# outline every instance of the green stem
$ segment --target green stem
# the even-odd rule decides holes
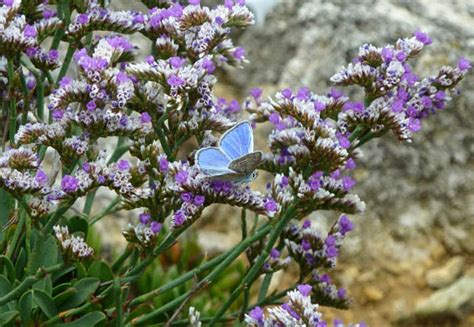
[[[118,278],[117,280],[117,277],[114,281],[114,304],[116,308],[116,326],[119,327],[123,326],[123,308],[122,304],[121,285]]]
[[[227,253],[225,259],[206,276],[199,284],[209,284],[215,281],[222,272],[229,267],[230,264],[254,242],[260,239],[269,233],[273,227],[271,224],[267,223],[253,235],[240,243]],[[144,324],[179,305],[183,301],[187,298],[191,291],[189,291],[163,306],[149,313],[143,315],[132,320],[131,325],[137,325]],[[220,317],[215,319],[216,321],[220,319]]]
[[[89,220],[89,224],[92,225],[94,224],[105,216],[115,211],[112,210],[114,209],[116,205],[120,203],[120,198],[118,195],[117,197],[113,199],[110,203],[103,211],[98,214],[94,216]]]
[[[25,78],[23,72],[23,71],[20,67],[19,71],[20,81],[20,85],[22,90],[23,96],[23,110],[22,115],[21,124],[26,124],[27,120],[28,111],[30,106],[29,94]]]
[[[42,76],[37,80],[36,92],[37,104],[37,114],[38,118],[42,121],[44,121],[44,89],[45,91],[44,82],[44,75],[40,75]]]
[[[46,276],[48,274],[56,271],[62,268],[64,264],[59,264],[46,268],[39,268],[35,275],[26,277],[16,288],[11,291],[0,298],[0,306],[2,306],[9,302],[18,298],[28,289],[35,283]]]
[[[174,161],[174,156],[173,156],[171,148],[169,146],[168,142],[164,133],[163,132],[163,125],[168,116],[165,112],[157,122],[156,126],[154,126],[154,129],[159,139],[163,149],[169,161]]]
[[[133,249],[133,246],[127,246],[125,249],[125,250],[117,260],[113,263],[112,268],[113,272],[114,272],[118,271],[121,267],[122,265],[131,254]]]
[[[94,189],[87,194],[86,199],[83,210],[83,214],[87,216],[89,216],[91,212],[95,197],[97,190],[98,189]]]
[[[257,302],[258,301],[263,301],[265,298],[273,276],[273,273],[269,273],[267,274],[266,274],[262,282],[259,293]]]
[[[66,54],[65,58],[62,65],[59,73],[57,77],[55,85],[57,86],[61,80],[66,74],[73,56],[74,52],[74,46],[71,44],[69,44]]]
[[[223,261],[226,256],[226,252],[216,257],[196,268],[192,270],[187,272],[179,277],[168,283],[152,291],[137,297],[131,301],[130,306],[135,306],[145,302],[174,288],[180,285],[206,270],[214,267]]]
[[[15,98],[12,91],[13,91],[14,67],[13,63],[13,59],[9,58],[8,60],[7,67],[8,74],[9,92],[9,136],[10,144],[14,144],[14,139],[16,132],[16,120],[17,116],[16,111],[16,103]]]
[[[223,315],[234,301],[238,298],[242,291],[251,284],[260,272],[270,252],[274,245],[284,228],[287,224],[294,216],[296,212],[296,207],[290,206],[286,211],[284,216],[280,218],[276,225],[273,229],[269,237],[268,242],[263,252],[257,259],[250,269],[241,281],[238,287],[234,291],[229,298],[216,315],[214,319],[210,322],[210,326],[214,325]]]
[[[13,238],[9,245],[7,252],[7,257],[13,260],[13,256],[22,232],[24,226],[26,221],[26,215],[24,214],[20,214],[20,216],[19,221],[14,233]]]
[[[57,209],[57,210],[52,216],[47,223],[43,229],[43,232],[46,234],[50,232],[53,227],[59,220],[66,211],[74,204],[75,200],[74,198],[73,200],[69,200]]]
[[[245,239],[247,236],[247,224],[246,215],[246,211],[243,207],[241,214],[241,223],[242,235],[242,239]]]

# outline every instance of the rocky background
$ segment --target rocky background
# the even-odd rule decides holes
[[[334,275],[356,300],[351,312],[330,312],[335,316],[356,320],[363,319],[372,326],[384,326],[400,323],[416,326],[474,326],[474,174],[474,75],[470,74],[462,85],[462,95],[449,105],[448,112],[433,117],[425,123],[412,144],[400,144],[388,136],[370,143],[364,150],[365,156],[356,173],[359,183],[356,191],[367,203],[366,214],[356,218],[358,229],[345,247],[343,261]],[[462,55],[474,60],[474,1],[467,0],[435,1],[407,1],[375,0],[353,1],[293,0],[278,2],[266,16],[265,23],[248,30],[240,37],[240,42],[247,50],[250,63],[246,69],[229,73],[230,85],[240,92],[257,85],[271,91],[277,88],[309,86],[315,93],[325,93],[330,86],[329,77],[333,75],[338,67],[350,62],[360,45],[367,42],[380,46],[410,35],[418,29],[427,32],[434,41],[420,57],[416,69],[422,75],[433,74],[444,64],[455,64]]]

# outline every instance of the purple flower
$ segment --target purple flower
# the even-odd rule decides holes
[[[329,235],[326,239],[325,241],[325,245],[328,246],[335,246],[336,242],[336,240],[334,236],[333,235]]]
[[[202,63],[202,68],[206,70],[208,74],[212,74],[215,71],[216,67],[214,63],[211,59],[205,58]]]
[[[338,251],[336,247],[332,246],[326,248],[326,253],[327,257],[332,258],[337,257],[338,255]]]
[[[310,95],[310,91],[308,87],[303,87],[299,89],[297,93],[297,99],[302,100],[302,101],[305,100],[309,99]]]
[[[399,51],[396,55],[397,60],[400,62],[404,62],[406,60],[407,56],[403,51]]]
[[[285,88],[287,89],[283,89],[281,92],[281,93],[285,98],[290,99],[291,99],[292,94],[292,90],[289,88]]]
[[[42,15],[44,19],[48,19],[54,16],[55,16],[55,12],[47,8],[46,7],[43,11]]]
[[[61,187],[64,192],[69,193],[75,192],[77,191],[79,187],[79,183],[78,179],[73,176],[69,175],[65,175],[62,179],[61,183]]]
[[[408,129],[412,132],[417,132],[421,130],[421,120],[417,118],[410,117],[408,123]]]
[[[154,65],[155,64],[155,60],[153,56],[151,55],[150,55],[145,58],[145,62],[150,65]]]
[[[77,19],[77,22],[82,25],[87,24],[89,20],[89,16],[86,14],[79,14],[76,19]]]
[[[257,100],[261,97],[262,93],[263,92],[261,88],[252,88],[250,91],[250,95],[256,100]]]
[[[267,200],[264,205],[265,210],[268,212],[273,212],[277,211],[278,207],[276,202],[272,199],[267,199]]]
[[[180,184],[182,184],[186,182],[188,177],[188,172],[184,170],[180,170],[175,176],[175,181]]]
[[[140,214],[139,215],[139,219],[140,223],[144,225],[148,224],[151,219],[151,214],[149,213],[142,213]]]
[[[64,77],[63,77],[59,83],[60,87],[63,88],[71,84],[73,80],[72,79],[72,78],[66,76]]]
[[[287,311],[291,316],[297,320],[299,320],[301,319],[300,315],[296,312],[294,310],[289,304],[285,303],[281,305],[281,308]]]
[[[46,185],[46,184],[48,181],[48,177],[44,171],[42,170],[38,170],[35,176],[35,181],[42,186]]]
[[[166,172],[168,170],[169,164],[168,160],[165,158],[160,158],[159,163],[159,167],[161,172]]]
[[[27,37],[33,38],[37,36],[37,32],[34,26],[30,25],[26,25],[24,29],[24,36]]]
[[[239,102],[236,100],[232,100],[229,104],[229,108],[230,112],[236,112],[240,111],[241,108]]]
[[[238,60],[242,60],[245,56],[245,49],[241,47],[237,47],[233,52],[232,54],[234,58]]]
[[[334,99],[338,99],[344,95],[343,92],[335,88],[331,88],[329,93],[328,95]]]
[[[55,49],[53,49],[48,52],[48,58],[53,61],[56,61],[59,57],[59,52]]]
[[[58,120],[62,119],[64,115],[64,111],[60,109],[54,109],[52,113],[52,117],[54,120]]]
[[[179,211],[175,212],[173,219],[173,221],[176,226],[180,226],[185,222],[186,218],[186,217],[182,211],[181,210],[177,210]]]
[[[302,284],[297,286],[298,291],[304,296],[309,296],[311,293],[312,287],[308,284]]]
[[[393,59],[393,50],[391,48],[385,47],[384,47],[381,52],[382,57],[384,61],[384,62],[388,63],[392,61]]]
[[[197,206],[202,206],[204,204],[205,200],[205,196],[201,195],[196,195],[194,199],[194,204]]]
[[[182,201],[186,203],[192,203],[193,201],[193,195],[189,192],[184,192],[183,194],[182,192],[180,196]]]
[[[432,43],[432,41],[428,34],[418,30],[418,31],[415,32],[414,35],[417,40],[421,42],[425,45],[428,45]]]
[[[90,100],[92,101],[89,101],[86,105],[87,110],[92,111],[94,111],[97,107],[97,106],[94,100]]]
[[[141,14],[136,14],[133,19],[133,24],[140,24],[144,23],[144,16]]]
[[[142,112],[144,113],[141,113],[140,119],[141,123],[150,123],[152,120],[151,116],[146,112]]]
[[[262,322],[263,324],[264,313],[262,309],[258,306],[257,306],[249,312],[249,316],[257,321]]]
[[[349,140],[349,139],[342,135],[338,135],[340,136],[337,136],[340,146],[344,148],[345,149],[349,148],[351,144]]]
[[[301,242],[301,245],[304,251],[309,251],[311,249],[311,245],[309,241],[305,239],[304,238]]]
[[[167,78],[167,82],[169,86],[174,87],[179,87],[184,85],[185,83],[185,81],[181,78],[178,76],[174,74],[172,74]]]
[[[315,101],[314,103],[314,107],[315,111],[320,112],[324,111],[326,109],[326,105],[323,103],[319,101]]]
[[[350,190],[354,187],[356,183],[354,179],[353,179],[349,176],[344,176],[342,179],[343,187],[345,191],[349,191]]]
[[[117,165],[118,169],[122,171],[127,171],[131,168],[130,163],[126,160],[120,160]]]
[[[305,229],[310,228],[311,226],[311,221],[309,220],[305,220],[303,223],[302,228]]]
[[[462,71],[466,71],[472,68],[471,63],[467,58],[463,57],[461,57],[458,62],[457,67]]]
[[[88,162],[84,162],[82,166],[82,168],[85,172],[89,173],[91,168],[91,166]]]
[[[11,7],[13,4],[13,0],[4,0],[3,3],[5,6]]]
[[[340,299],[344,299],[346,296],[346,289],[344,288],[339,288],[337,292],[337,294]]]
[[[28,79],[27,84],[28,91],[29,90],[33,90],[36,86],[36,80],[32,78],[33,79]]]
[[[100,174],[97,178],[98,183],[100,184],[104,184],[106,181],[106,180],[105,176],[101,175]]]
[[[331,283],[331,279],[329,275],[327,274],[322,274],[319,278],[320,281],[326,283]]]
[[[183,58],[176,56],[175,57],[171,57],[169,60],[169,62],[172,67],[177,69],[181,67],[185,64],[186,60]]]
[[[394,113],[398,113],[402,111],[403,111],[404,105],[404,101],[402,100],[398,100],[393,102],[391,108]]]
[[[190,0],[188,1],[190,5],[199,5],[200,4],[200,0]]]
[[[339,220],[338,225],[339,223],[339,232],[343,235],[344,235],[348,232],[352,231],[353,229],[353,224],[350,220],[346,215],[342,215]]]
[[[155,234],[157,234],[161,231],[162,225],[162,224],[156,221],[152,221],[150,225],[150,227],[151,231]]]
[[[270,253],[271,258],[276,259],[280,256],[280,251],[277,250],[279,249],[273,248]]]
[[[351,158],[350,158],[346,161],[345,168],[345,169],[350,170],[352,170],[356,168],[356,164],[354,160]]]

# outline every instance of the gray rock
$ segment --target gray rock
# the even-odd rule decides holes
[[[442,266],[434,269],[429,270],[426,275],[426,281],[429,286],[436,289],[445,287],[447,286],[457,279],[462,272],[464,265],[465,259],[461,256],[456,256],[452,258]]]
[[[416,305],[413,315],[415,319],[423,320],[429,318],[443,318],[452,317],[462,319],[465,315],[474,309],[474,278],[470,277],[463,277],[447,288],[441,289],[435,292],[429,297]]]
[[[264,26],[251,29],[242,36],[240,42],[248,51],[250,66],[245,69],[233,72],[234,82],[243,88],[261,85],[272,85],[297,87],[307,86],[317,93],[326,93],[330,85],[329,79],[341,65],[347,64],[356,53],[359,46],[367,42],[376,45],[384,45],[410,35],[418,29],[425,31],[433,38],[433,44],[426,48],[415,66],[415,71],[426,75],[435,74],[437,69],[446,64],[455,64],[460,56],[470,56],[474,51],[474,1],[409,1],[387,0],[343,1],[297,0],[280,2],[267,16]],[[474,189],[474,116],[469,105],[474,103],[474,74],[470,74],[462,84],[462,95],[447,107],[448,112],[436,115],[424,122],[423,129],[414,139],[414,143],[401,145],[391,137],[373,141],[364,148],[365,156],[357,172],[361,177],[355,191],[367,202],[367,213],[358,221],[359,234],[365,235],[366,248],[360,247],[361,252],[380,253],[380,247],[374,245],[374,238],[381,241],[394,238],[397,243],[437,236],[430,232],[434,226],[449,227],[464,231],[467,236],[474,230],[472,196]],[[464,234],[443,233],[446,248],[455,247],[454,252],[466,250]],[[408,260],[412,255],[411,251],[390,252],[388,257],[403,256]],[[374,218],[382,220],[383,229],[373,227]]]

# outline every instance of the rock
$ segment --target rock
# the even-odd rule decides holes
[[[461,256],[457,256],[452,258],[445,264],[441,267],[434,269],[429,270],[426,275],[426,281],[429,286],[436,289],[445,287],[447,286],[457,279],[462,272],[464,265],[465,259]]]
[[[474,310],[474,277],[463,277],[448,287],[438,290],[426,299],[416,305],[415,309],[412,315],[413,318],[427,320],[425,319],[444,318],[454,318],[461,319],[468,313]]]
[[[366,286],[368,287],[364,287],[363,292],[368,302],[376,302],[382,300],[384,297],[384,293],[378,288],[374,286]]]

